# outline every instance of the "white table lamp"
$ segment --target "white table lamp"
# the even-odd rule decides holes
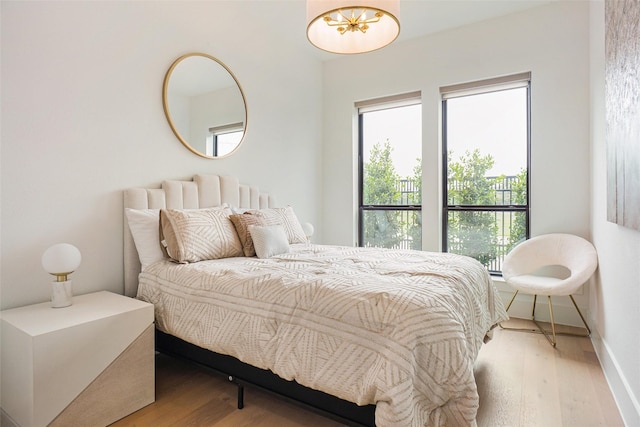
[[[79,250],[73,245],[66,243],[61,243],[49,247],[44,253],[42,257],[42,267],[49,273],[56,276],[56,280],[52,283],[52,294],[51,299],[53,308],[60,308],[72,305],[72,292],[71,281],[67,276],[78,268],[81,262],[81,255]]]
[[[312,224],[307,222],[302,224],[301,225],[304,232],[308,242],[310,242],[311,237],[314,233],[314,228]]]

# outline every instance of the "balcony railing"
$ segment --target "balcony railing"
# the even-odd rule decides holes
[[[369,228],[369,237],[365,226],[364,244],[368,246],[382,246],[403,249],[419,249],[421,245],[421,219],[419,211],[411,210],[370,210],[365,212],[365,221],[374,221],[376,225]],[[506,254],[514,242],[511,236],[512,226],[522,212],[504,211],[483,211],[482,215],[492,215],[495,234],[491,236],[491,255],[469,253],[465,253],[482,261],[490,272],[500,272],[502,268],[502,263]],[[488,182],[492,181],[496,205],[509,205],[514,204],[514,186],[520,181],[518,176],[504,176],[502,177],[487,177]],[[411,180],[401,180],[396,183],[396,189],[400,195],[400,205],[420,204],[420,188]],[[465,242],[449,241],[449,251],[455,253],[462,253],[469,252],[465,247]],[[471,183],[455,182],[450,182],[451,189],[459,189]],[[377,234],[385,233],[393,238],[387,239],[380,239]]]

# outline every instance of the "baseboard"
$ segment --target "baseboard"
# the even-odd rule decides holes
[[[604,340],[599,335],[597,331],[593,331],[591,338],[592,343],[606,379],[611,390],[624,422],[628,426],[640,426],[640,403],[637,398],[633,393],[629,384],[615,357]]]

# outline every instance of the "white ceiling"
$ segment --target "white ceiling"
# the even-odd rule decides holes
[[[555,0],[400,0],[401,9],[400,13],[401,31],[398,40],[404,40],[438,32],[449,29],[454,28],[531,8],[550,3]]]
[[[311,56],[323,61],[335,59],[344,56],[326,52],[315,47],[306,39],[306,0],[255,0],[249,1],[227,0],[212,4],[219,7],[216,14],[211,16],[213,25],[227,26],[235,41],[240,45],[250,46],[259,50],[266,46],[280,46],[280,51],[285,51],[289,54]],[[396,43],[406,40],[431,34],[539,6],[560,0],[400,0],[400,17],[401,31]],[[206,91],[200,87],[184,89],[201,93]],[[199,86],[200,79],[192,79],[189,84]],[[243,31],[238,31],[237,22],[241,22]]]
[[[557,0],[400,0],[400,16],[401,30],[397,42],[430,34],[501,16],[550,3]],[[306,16],[306,2],[299,0],[291,1],[264,2],[279,10],[271,10],[281,18],[297,19],[304,34]],[[332,54],[313,48],[320,59],[324,60],[336,58],[337,54]]]

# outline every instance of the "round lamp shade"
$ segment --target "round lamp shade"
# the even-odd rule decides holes
[[[354,54],[367,52],[379,49],[393,42],[398,37],[400,30],[399,17],[399,0],[307,0],[307,37],[312,44],[321,49],[329,52],[341,54]],[[376,16],[375,12],[380,12],[380,16]]]
[[[308,237],[312,236],[314,232],[314,228],[312,224],[307,222],[302,224],[301,225],[306,237]]]
[[[67,243],[61,243],[52,246],[47,249],[42,256],[42,267],[49,273],[55,275],[64,275],[69,274],[77,269],[81,262],[81,252],[74,246]]]

